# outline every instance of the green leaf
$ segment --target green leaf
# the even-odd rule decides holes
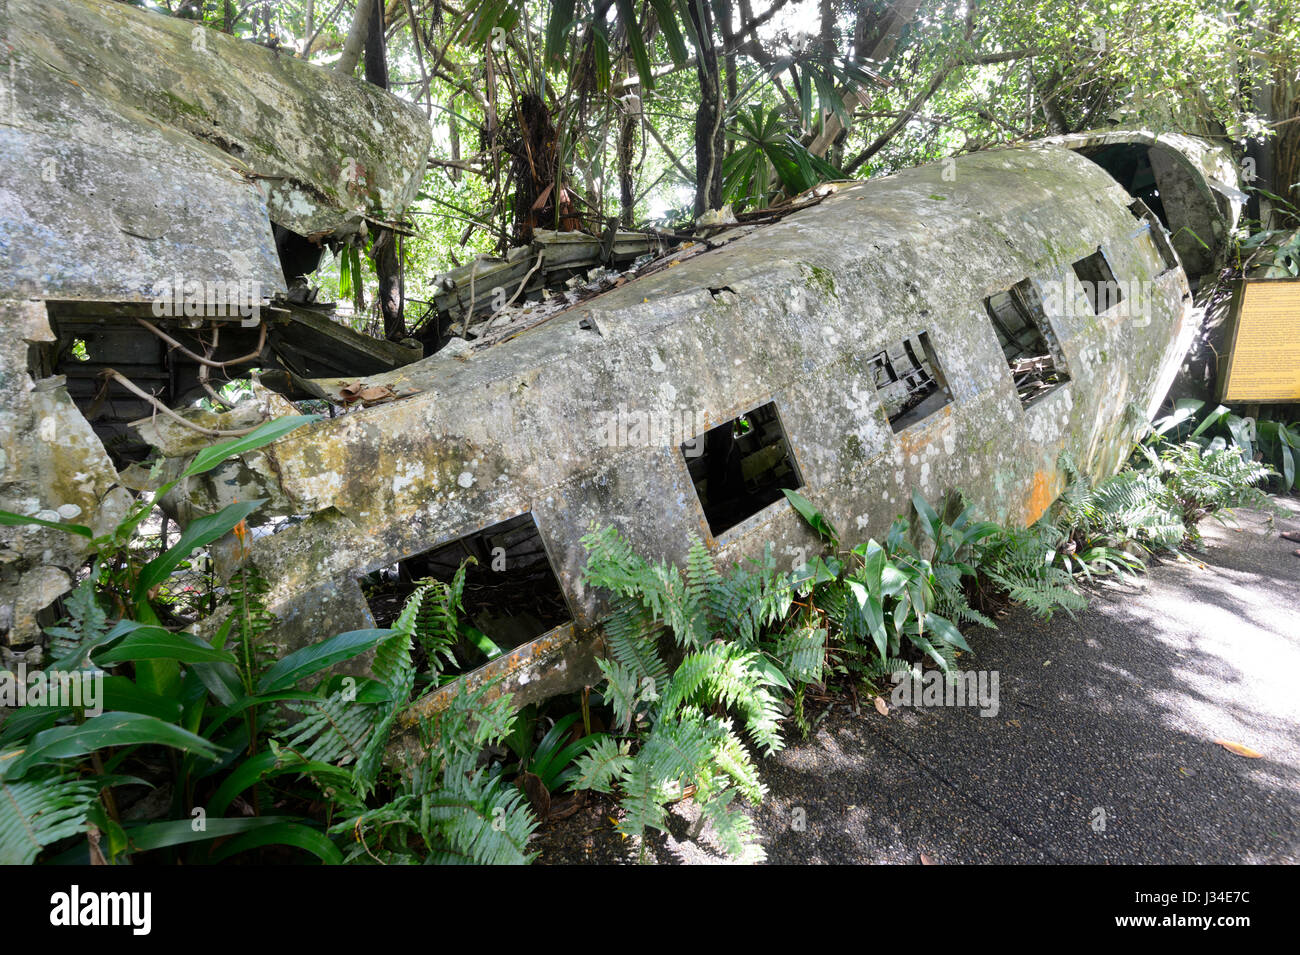
[[[649,0],[654,13],[670,57],[674,65],[681,66],[685,64],[688,58],[688,51],[676,17],[673,0]]]
[[[273,692],[288,689],[303,679],[342,661],[355,657],[371,649],[385,639],[396,635],[398,631],[387,629],[363,629],[340,634],[316,644],[303,648],[284,657],[268,668],[259,681],[258,688],[260,692]]]
[[[1230,413],[1229,409],[1223,405],[1218,405],[1192,432],[1190,437],[1198,437],[1221,419]]]
[[[140,602],[146,598],[149,590],[167,578],[194,551],[220,538],[230,531],[263,503],[265,498],[251,501],[231,503],[217,513],[203,517],[191,522],[185,529],[177,543],[142,568],[133,590],[133,600]]]
[[[269,845],[282,845],[301,849],[314,855],[327,865],[337,865],[343,863],[343,855],[336,845],[323,833],[304,822],[296,821],[283,821],[267,826],[260,827],[229,841],[211,853],[207,861],[216,864],[245,851]]]
[[[933,613],[927,613],[925,619],[926,627],[945,642],[967,652],[972,652],[966,640],[956,626],[946,618]]]
[[[350,263],[350,249],[345,248],[339,260],[339,294],[342,301],[350,298],[352,294],[352,275]]]
[[[236,658],[227,651],[215,648],[198,636],[185,632],[174,633],[161,627],[147,626],[134,631],[106,651],[95,656],[95,662],[100,665],[127,661],[169,659],[185,663],[215,662],[234,663]]]
[[[911,498],[913,506],[917,512],[930,528],[933,528],[940,523],[939,517],[937,513],[933,508],[918,491],[913,491]]]
[[[21,754],[10,763],[0,763],[0,778],[19,779],[29,770],[43,764],[88,754],[108,747],[124,745],[162,745],[215,760],[218,751],[211,742],[172,724],[144,714],[123,712],[106,712],[78,725],[56,727],[36,734]]]
[[[316,774],[345,777],[348,770],[324,762],[307,760],[292,751],[281,747],[274,750],[266,750],[241,762],[225,779],[208,801],[207,808],[210,816],[223,816],[236,796],[263,780],[290,773]]]
[[[654,78],[650,59],[642,33],[636,17],[636,9],[633,0],[615,0],[615,5],[624,28],[624,35],[636,66],[642,89],[642,95],[653,88]]]
[[[359,249],[355,247],[350,247],[347,260],[350,273],[350,283],[353,290],[360,289],[363,287],[363,282],[360,253]]]
[[[6,782],[0,779],[0,865],[27,865],[33,863],[43,847],[84,831],[87,817],[96,801],[99,787],[89,779],[53,777],[25,782]]]
[[[838,534],[833,526],[815,506],[796,491],[788,489],[783,489],[783,493],[795,509],[815,531],[821,537],[834,545],[838,543]]]
[[[181,705],[179,701],[147,692],[136,685],[134,681],[124,676],[106,676],[103,680],[103,695],[98,704],[104,709],[110,711],[140,713],[171,723],[179,721],[181,714]]]
[[[203,820],[201,828],[196,829],[198,819],[184,819],[150,823],[125,830],[130,852],[139,852],[236,835],[257,829],[279,825],[294,820],[290,817],[264,817],[220,818]]]
[[[549,63],[556,64],[562,60],[565,39],[575,23],[574,10],[576,0],[552,0],[545,29],[544,57]]]
[[[86,526],[47,521],[34,517],[29,517],[4,510],[0,510],[0,525],[7,526],[21,526],[25,525],[40,526],[60,530],[88,538],[93,538],[93,531]]]
[[[467,625],[462,627],[463,635],[481,652],[490,660],[502,655],[503,650],[485,634],[473,627]]]
[[[319,420],[321,416],[311,415],[289,415],[266,422],[247,434],[230,440],[211,445],[199,451],[184,472],[184,476],[189,477],[207,472],[230,458],[268,445],[301,427]]]

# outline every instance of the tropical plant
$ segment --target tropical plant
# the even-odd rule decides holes
[[[603,695],[613,712],[617,731],[595,742],[578,760],[575,787],[621,793],[621,833],[642,838],[648,829],[663,829],[667,804],[692,793],[702,818],[711,822],[722,847],[737,858],[762,858],[749,818],[735,805],[737,797],[756,804],[765,793],[748,747],[769,755],[781,748],[779,692],[822,678],[826,631],[813,625],[807,609],[793,607],[797,589],[792,574],[777,571],[770,544],[762,556],[723,574],[698,539],[689,550],[685,569],[645,561],[613,527],[594,529],[582,539],[589,553],[584,580],[613,594],[612,613],[604,629],[610,658],[598,661],[604,676]],[[666,634],[680,660],[670,674],[669,658],[659,641]]]
[[[1128,467],[1094,486],[1064,457],[1060,463],[1070,479],[1058,509],[1057,525],[1068,543],[1060,552],[1067,567],[1082,561],[1092,569],[1099,565],[1105,570],[1137,571],[1145,565],[1133,550],[1177,552],[1183,546],[1198,546],[1201,539],[1198,523],[1209,515],[1222,522],[1238,507],[1254,507],[1270,512],[1275,509],[1259,486],[1274,472],[1264,465],[1246,458],[1239,447],[1220,440],[1201,440],[1198,432],[1184,442],[1168,442],[1158,431],[1138,447]]]
[[[545,726],[533,704],[519,713],[515,731],[504,741],[517,758],[514,770],[519,777],[530,776],[543,786],[547,795],[562,791],[570,786],[575,775],[577,758],[607,734],[587,732],[580,734],[575,724],[583,717],[583,713],[575,711],[565,715]]]
[[[1280,491],[1291,491],[1296,487],[1297,465],[1300,461],[1300,422],[1242,416],[1221,404],[1207,410],[1209,403],[1196,399],[1180,399],[1175,402],[1171,413],[1152,423],[1153,433],[1170,441],[1190,441],[1206,449],[1217,449],[1231,444],[1240,449],[1244,458],[1249,461],[1261,461],[1275,472],[1270,476]]]
[[[274,659],[265,640],[274,622],[264,603],[265,583],[249,562],[247,518],[259,502],[237,504],[188,525],[177,544],[141,565],[131,540],[156,501],[177,482],[171,480],[141,499],[112,532],[92,540],[93,558],[89,572],[65,601],[67,619],[49,631],[50,678],[102,687],[53,705],[19,707],[0,727],[0,863],[30,863],[53,851],[64,861],[125,862],[147,852],[149,859],[204,863],[274,846],[304,852],[326,863],[356,860],[522,862],[534,823],[514,788],[474,764],[483,745],[503,739],[512,723],[508,694],[489,701],[490,687],[459,695],[438,718],[415,718],[410,709],[417,680],[411,650],[417,641],[429,663],[425,681],[436,685],[439,666],[460,626],[457,615],[463,566],[451,585],[427,581],[407,600],[393,629],[352,630]],[[200,547],[233,530],[244,558],[227,585],[210,639],[161,626],[150,604],[154,588]],[[232,455],[260,447],[312,419],[298,416],[269,423],[246,436],[200,450],[181,477],[204,473]],[[385,761],[394,730],[403,723],[427,744],[418,759],[394,769]],[[372,650],[374,679],[324,673]],[[5,524],[39,524],[90,538],[89,529],[0,512]],[[314,793],[346,819],[322,822],[309,812]],[[165,798],[142,814],[129,805],[142,786]],[[344,852],[331,837],[352,836]],[[298,780],[297,789],[283,789],[285,779]]]

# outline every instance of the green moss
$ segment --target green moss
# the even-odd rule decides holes
[[[832,297],[837,297],[836,287],[832,273],[828,270],[817,266],[809,265],[811,274],[807,282],[808,286],[816,289],[825,296]]]
[[[865,450],[858,435],[851,433],[844,435],[841,451],[842,462],[851,468],[864,463],[866,459]]]

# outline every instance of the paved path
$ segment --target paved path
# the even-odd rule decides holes
[[[1001,621],[1000,631],[975,635],[973,668],[999,671],[1000,713],[988,719],[972,708],[893,709],[889,716],[836,704],[807,741],[790,747],[762,767],[771,796],[754,815],[771,863],[916,863],[923,852],[934,863],[1191,863],[1300,862],[1300,559],[1276,531],[1300,528],[1300,505],[1290,501],[1291,517],[1270,528],[1258,514],[1242,513],[1237,530],[1204,524],[1209,550],[1193,562],[1165,562],[1134,584],[1107,584],[1075,621],[1060,613],[1048,623],[1018,611]],[[685,840],[686,819],[675,819],[674,837],[652,839],[654,854],[663,862],[716,862],[708,847]],[[615,847],[590,828],[586,848],[563,861],[609,860]],[[1213,742],[1223,737],[1264,754],[1260,760],[1236,756]],[[1105,812],[1104,832],[1093,826],[1099,809]]]

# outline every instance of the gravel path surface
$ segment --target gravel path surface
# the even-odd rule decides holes
[[[1300,559],[1278,530],[1300,530],[1300,503],[1282,501],[1291,514],[1271,527],[1261,514],[1241,511],[1236,528],[1203,524],[1208,550],[1194,560],[1165,562],[1135,583],[1110,583],[1094,591],[1090,608],[1072,619],[1060,613],[1047,623],[1019,610],[1002,619],[999,631],[974,633],[968,669],[998,672],[998,713],[982,717],[976,707],[895,707],[884,717],[867,703],[856,713],[843,703],[832,704],[807,741],[795,744],[762,765],[770,796],[753,815],[770,863],[917,863],[923,854],[933,863],[1300,863]],[[543,828],[537,840],[541,863],[634,862],[640,851],[613,832],[614,802],[595,799],[570,819]],[[721,862],[706,832],[697,843],[686,838],[695,809],[688,803],[674,807],[670,834],[648,839],[646,858],[666,863]],[[1244,758],[1215,743],[1221,739],[1245,745],[1263,758]]]

